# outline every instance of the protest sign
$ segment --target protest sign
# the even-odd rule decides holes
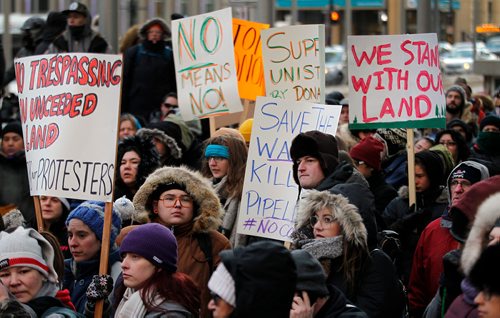
[[[19,101],[31,195],[46,195],[87,200],[97,200],[110,202],[112,198],[115,170],[115,163],[120,96],[120,88],[122,77],[122,62],[121,55],[77,53],[72,54],[40,55],[14,60],[19,97]]]
[[[292,101],[304,101],[324,103],[325,99],[325,74],[324,63],[325,59],[324,44],[324,25],[300,25],[262,30],[261,34],[266,88],[266,95],[270,97],[284,99]]]
[[[445,128],[445,122],[446,106],[439,60],[439,50],[436,34],[409,34],[407,35],[368,36],[349,36],[347,49],[348,57],[349,91],[349,127],[356,129],[394,128]]]
[[[172,40],[177,82],[179,106],[181,114],[184,120],[222,115],[231,112],[237,112],[242,110],[241,102],[238,92],[238,86],[234,55],[234,48],[232,38],[232,20],[231,7],[222,10],[178,20],[172,21]]]
[[[263,63],[262,59],[261,30],[269,28],[268,24],[259,23],[243,20],[233,18],[233,41],[235,53],[235,57],[238,80],[238,85],[240,97],[244,99],[255,100],[257,96],[264,96],[265,92]]]
[[[289,152],[292,140],[298,133],[315,130],[334,135],[336,131],[341,110],[340,106],[325,105],[264,97],[257,97],[248,158],[246,167],[244,187],[239,211],[237,233],[290,241],[290,235],[294,228],[294,223],[296,216],[296,206],[298,194],[298,188],[293,177],[291,156]]]

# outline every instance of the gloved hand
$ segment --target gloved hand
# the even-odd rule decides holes
[[[88,287],[86,291],[86,296],[89,304],[94,303],[99,300],[105,300],[111,293],[113,289],[113,278],[109,275],[94,275],[91,282]]]

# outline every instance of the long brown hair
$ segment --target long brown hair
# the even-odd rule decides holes
[[[242,140],[225,135],[221,135],[207,140],[204,148],[212,144],[225,146],[229,148],[229,166],[226,174],[227,178],[224,191],[227,198],[235,197],[239,198],[242,194],[247,157],[248,157],[248,150],[246,145]],[[206,177],[211,178],[212,174],[209,167],[207,158],[203,157],[201,173]]]

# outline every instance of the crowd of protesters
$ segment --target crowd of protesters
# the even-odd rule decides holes
[[[183,121],[179,114],[170,29],[164,19],[156,18],[129,29],[119,48],[124,55],[123,87],[107,274],[99,275],[104,223],[105,203],[41,195],[40,202],[43,231],[38,232],[33,199],[30,195],[21,125],[16,119],[15,102],[5,96],[2,106],[0,170],[0,317],[89,317],[95,314],[97,302],[103,302],[102,317],[395,317],[500,317],[500,91],[493,96],[474,94],[463,78],[446,90],[446,129],[415,129],[415,185],[408,186],[407,139],[404,129],[349,130],[349,100],[337,91],[327,95],[326,104],[343,106],[336,137],[317,131],[302,132],[292,140],[289,151],[293,178],[299,189],[297,218],[289,250],[280,242],[237,233],[237,218],[241,201],[253,121],[249,119],[238,126],[221,128],[210,136],[206,120]],[[29,18],[23,27],[24,43],[18,57],[47,53],[70,52],[110,53],[113,49],[91,26],[92,17],[86,6],[75,1],[64,12],[51,12],[46,19]],[[6,70],[0,65],[4,85],[14,79],[12,69]],[[411,188],[416,191],[416,203],[409,202]],[[173,13],[172,19],[183,18]]]

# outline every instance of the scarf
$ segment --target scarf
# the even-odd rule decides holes
[[[325,258],[330,259],[334,259],[342,255],[343,249],[343,236],[335,236],[335,237],[316,239],[309,239],[303,240],[299,242],[301,249],[305,250],[311,254],[315,258],[319,260]]]
[[[119,318],[138,317],[144,317],[148,313],[146,307],[143,302],[141,297],[140,292],[130,288],[127,288],[119,305],[116,311],[115,317]],[[155,296],[153,302],[152,306],[157,306],[165,300],[159,296]]]
[[[479,147],[479,150],[484,153],[490,155],[496,155],[500,154],[500,147],[497,146],[500,144],[500,133],[496,132],[480,132],[478,135],[476,142]]]

